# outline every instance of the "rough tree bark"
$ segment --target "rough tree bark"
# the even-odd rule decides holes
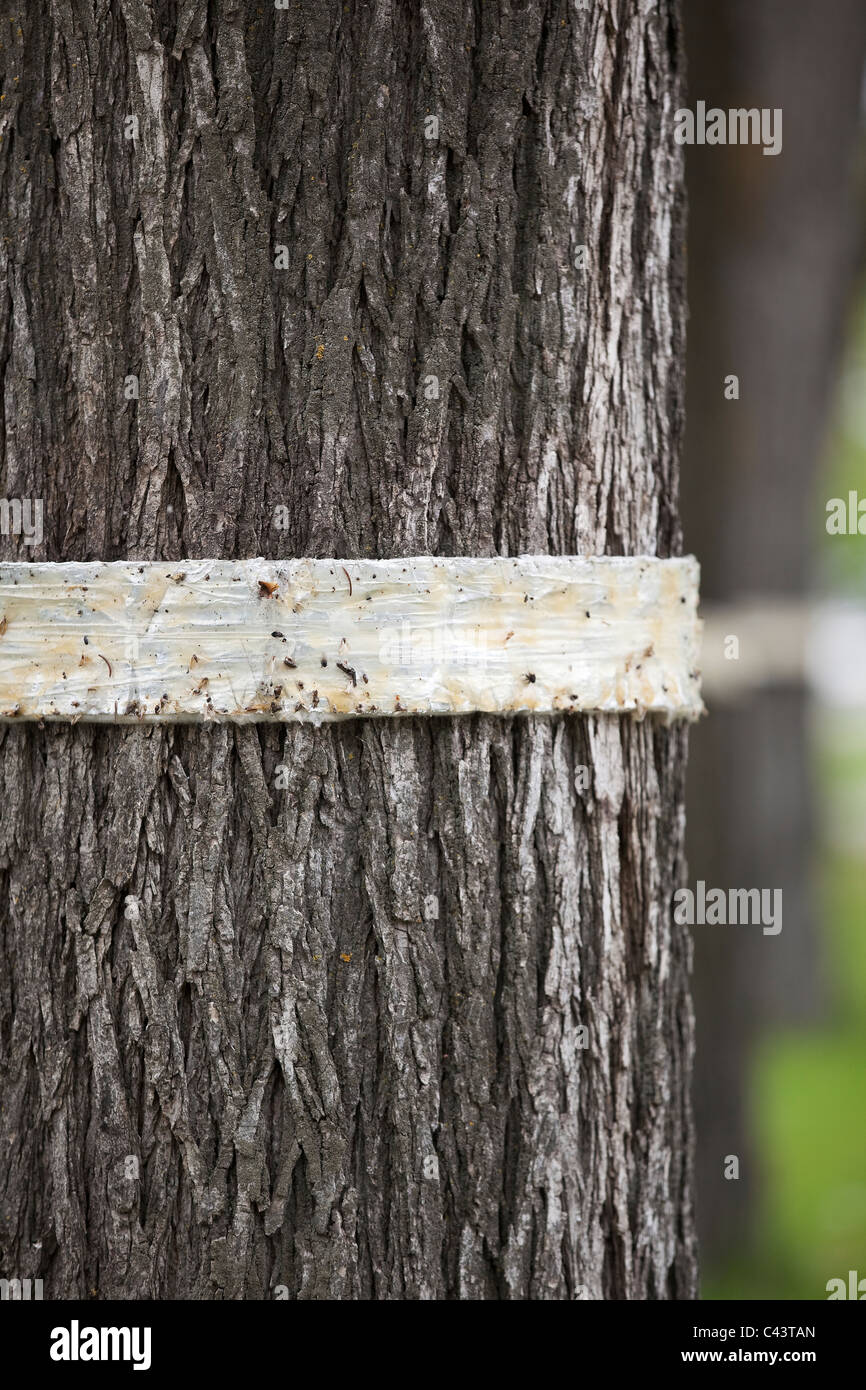
[[[464,718],[299,727],[141,729],[11,726],[1,730],[2,1070],[0,1233],[3,1273],[44,1277],[46,1296],[201,1298],[314,1298],[690,1298],[696,1293],[687,1090],[692,1042],[687,929],[673,925],[669,895],[682,876],[684,730],[614,718]],[[674,0],[410,5],[307,0],[285,12],[264,3],[49,0],[3,27],[1,316],[5,495],[44,498],[45,543],[32,549],[4,537],[5,558],[65,559],[518,553],[677,554],[677,464],[683,421],[682,165],[672,134],[681,68]],[[128,376],[140,377],[140,400],[124,399]],[[289,768],[290,789],[276,790],[276,766]]]

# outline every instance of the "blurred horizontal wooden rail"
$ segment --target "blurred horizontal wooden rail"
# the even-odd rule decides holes
[[[733,603],[703,605],[703,636],[701,662],[703,689],[710,706],[743,700],[757,689],[775,686],[803,685],[811,689],[821,702],[838,708],[866,708],[866,604],[841,599],[809,600],[798,598],[752,596]]]
[[[146,721],[320,721],[362,716],[588,711],[694,719],[702,710],[699,676],[698,566],[693,558],[541,556],[481,558],[333,559],[88,563],[12,563],[0,565],[0,719],[132,722]]]

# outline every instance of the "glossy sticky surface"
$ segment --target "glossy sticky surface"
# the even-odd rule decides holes
[[[525,557],[476,559],[424,557],[397,560],[187,561],[0,565],[0,718],[120,722],[188,720],[322,720],[361,716],[574,710],[694,718],[702,711],[699,677],[698,567],[694,559]]]

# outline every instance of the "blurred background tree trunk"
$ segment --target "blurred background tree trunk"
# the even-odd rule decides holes
[[[862,247],[863,208],[857,182],[861,89],[866,51],[866,10],[859,0],[840,0],[831,9],[817,0],[729,0],[685,5],[689,105],[783,109],[783,153],[770,159],[755,146],[691,147],[686,158],[689,199],[689,288],[688,415],[683,476],[683,518],[687,546],[701,558],[703,605],[807,600],[814,536],[825,515],[817,494],[817,475],[854,277]],[[747,1064],[758,1028],[816,1017],[822,1001],[822,958],[815,924],[807,695],[802,681],[752,689],[730,705],[708,699],[711,716],[694,731],[689,773],[688,863],[691,877],[714,885],[783,887],[784,923],[778,938],[701,932],[696,944],[696,1086],[698,1223],[703,1257],[711,1261],[747,1249],[757,1177],[748,1114]],[[725,1157],[741,1157],[739,1181],[724,1179]],[[740,399],[725,399],[725,378],[737,374]]]
[[[44,1278],[46,1297],[258,1298],[690,1298],[696,1290],[690,1187],[688,931],[671,923],[670,894],[681,879],[685,732],[616,718],[472,718],[237,728],[8,727],[0,730],[2,1089],[0,1120],[0,1248],[3,1274]],[[677,466],[683,420],[684,305],[682,159],[671,137],[681,69],[674,3],[368,4],[308,0],[297,6],[49,0],[4,26],[2,319],[4,491],[45,499],[45,543],[31,550],[4,537],[4,557],[54,559],[561,553],[677,553]]]

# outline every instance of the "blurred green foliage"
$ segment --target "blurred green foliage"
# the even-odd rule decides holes
[[[757,1222],[751,1249],[723,1269],[706,1271],[702,1296],[713,1299],[827,1299],[826,1282],[853,1269],[866,1278],[866,711],[816,710],[813,750],[819,806],[819,932],[829,983],[827,1016],[819,1027],[769,1034],[757,1048],[750,1079],[750,1107],[760,1169]],[[866,294],[862,294],[853,326],[826,463],[816,490],[816,546],[820,592],[866,602],[866,537],[826,534],[826,499],[856,491],[866,499]]]
[[[866,599],[866,538],[860,535],[828,535],[826,529],[828,499],[835,497],[846,499],[850,490],[856,491],[861,499],[866,498],[866,291],[857,296],[857,307],[851,322],[849,341],[842,372],[826,458],[826,466],[819,470],[816,485],[815,525],[813,532],[816,541],[819,583],[822,591]]]
[[[757,1051],[751,1082],[751,1113],[761,1167],[759,1213],[753,1248],[722,1271],[710,1271],[704,1282],[704,1297],[720,1299],[824,1299],[829,1278],[845,1278],[851,1268],[866,1278],[866,853],[842,852],[825,843],[822,852],[820,910],[830,984],[828,1023],[820,1028],[779,1033],[766,1038]],[[818,735],[819,773],[825,795],[832,802],[839,790],[859,778],[859,788],[866,792],[866,715],[861,720],[857,736],[860,754],[852,758],[844,733],[851,731],[851,721],[826,716]],[[866,816],[859,822],[866,843]]]

